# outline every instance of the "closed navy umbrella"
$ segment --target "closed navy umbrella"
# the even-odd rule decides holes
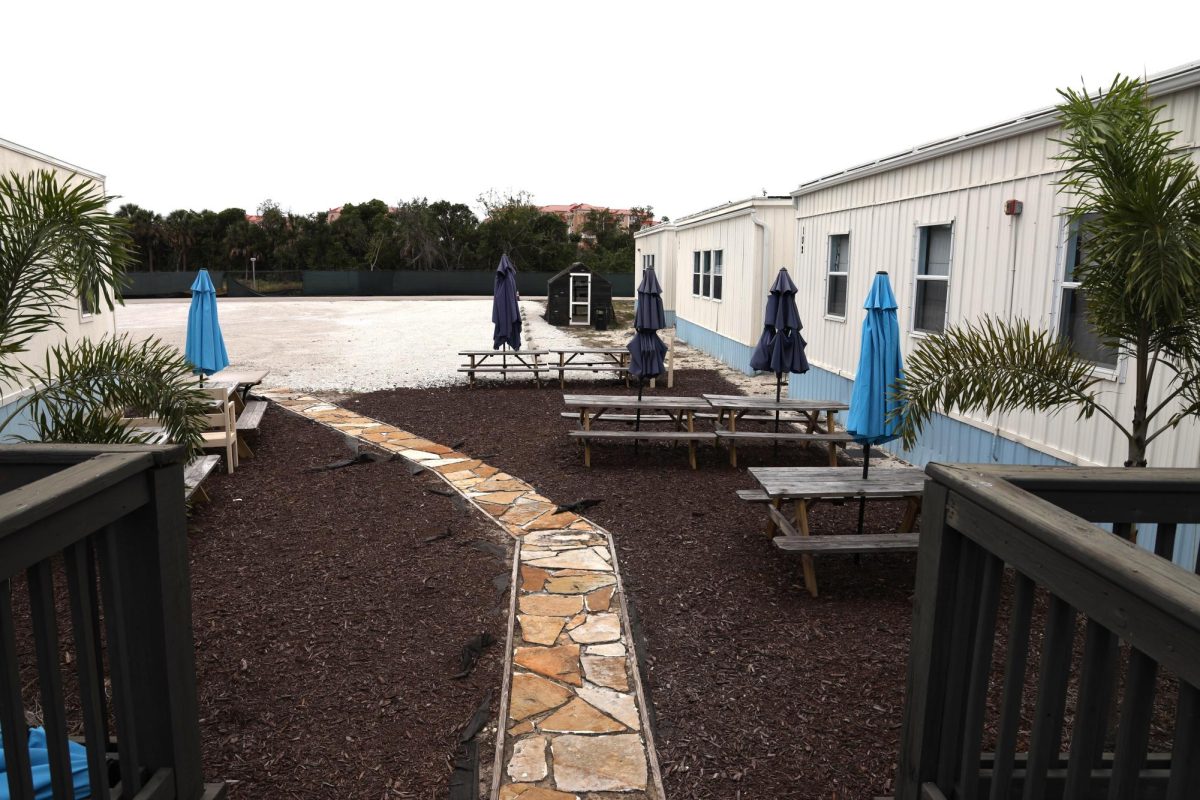
[[[760,371],[770,371],[775,373],[777,378],[776,399],[777,404],[781,397],[782,375],[786,373],[805,373],[810,368],[805,355],[806,342],[800,334],[802,327],[795,299],[797,288],[790,278],[786,268],[781,268],[771,287],[764,316],[764,330],[750,360],[751,368]],[[779,429],[779,409],[775,413],[775,432]],[[777,440],[775,446],[777,452],[778,444]]]
[[[666,327],[660,285],[656,277],[653,267],[648,267],[638,288],[634,325],[636,332],[628,347],[630,354],[629,373],[638,378],[638,401],[642,399],[645,378],[654,378],[663,373],[667,349],[656,332]],[[634,430],[640,430],[640,416],[642,411],[638,408]],[[638,444],[635,439],[635,453]]]
[[[868,477],[871,446],[898,438],[898,421],[893,415],[899,405],[892,388],[902,375],[903,370],[896,300],[885,270],[876,273],[865,307],[867,313],[863,323],[859,365],[855,378],[847,421],[847,432],[864,447],[863,479]],[[862,533],[865,501],[860,498],[858,533]]]
[[[518,301],[519,297],[516,284],[516,269],[506,252],[501,259],[495,275],[492,318],[494,324],[493,349],[499,349],[506,344],[514,350],[519,350],[521,345],[521,330],[522,326]]]

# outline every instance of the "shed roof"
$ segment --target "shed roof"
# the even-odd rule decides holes
[[[1030,132],[1055,127],[1058,123],[1056,108],[1047,107],[953,137],[928,143],[802,183],[790,196],[794,198],[874,174],[925,161],[968,148]],[[1153,95],[1159,96],[1200,85],[1200,62],[1194,62],[1148,77],[1147,82]]]
[[[569,273],[575,273],[586,272],[603,281],[608,283],[608,280],[598,273],[581,262],[574,262],[571,265],[557,273],[548,279],[548,283],[552,282]]]

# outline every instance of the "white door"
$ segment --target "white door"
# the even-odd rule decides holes
[[[570,293],[569,297],[570,313],[570,325],[590,325],[590,307],[591,273],[571,273],[570,278]]]

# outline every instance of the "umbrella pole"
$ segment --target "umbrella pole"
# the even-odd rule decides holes
[[[506,353],[509,345],[506,342],[501,344],[502,360],[502,380],[505,384],[507,381],[507,364]]]
[[[866,481],[869,471],[870,443],[864,444],[864,461],[862,478]],[[858,534],[861,535],[863,531],[865,506],[865,496],[860,498],[858,521]]]
[[[782,373],[777,371],[776,403],[774,429],[775,434],[779,434],[779,426],[780,412],[778,407],[780,402],[781,396]],[[773,456],[776,461],[778,457],[779,440],[776,436],[773,443],[774,451]]]
[[[641,412],[640,403],[642,399],[643,392],[644,376],[639,375],[638,407],[636,411],[635,428],[635,432],[640,432],[640,422]],[[638,453],[639,441],[635,437],[635,457]]]

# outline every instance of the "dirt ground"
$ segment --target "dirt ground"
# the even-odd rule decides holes
[[[349,456],[342,435],[272,407],[262,422],[253,460],[244,460],[234,476],[216,472],[204,485],[212,500],[194,511],[190,532],[198,688],[206,777],[230,781],[232,798],[445,798],[459,730],[488,696],[493,717],[498,705],[507,604],[507,537],[461,500],[433,492],[445,485],[429,475],[412,475],[402,462],[356,465],[334,470],[313,470]],[[469,676],[459,679],[462,646],[482,631],[495,638]],[[480,763],[490,765],[493,734],[489,732]]]

